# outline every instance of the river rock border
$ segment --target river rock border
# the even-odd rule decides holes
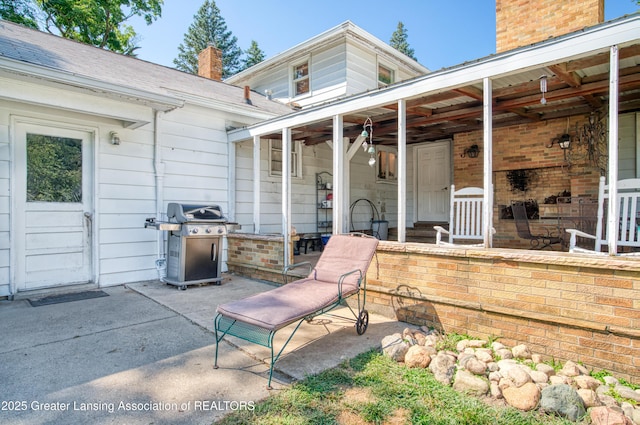
[[[436,349],[443,336],[437,332],[423,327],[418,330],[407,328],[401,333],[385,336],[381,342],[383,354],[409,367],[430,369],[436,380],[461,392],[480,397],[488,397],[494,401],[500,401],[523,411],[538,410],[546,413],[558,415],[578,423],[590,417],[590,423],[596,425],[640,425],[640,391],[622,384],[614,376],[604,376],[604,383],[593,377],[585,367],[569,360],[558,370],[543,361],[542,356],[531,352],[526,344],[508,348],[498,341],[490,343],[485,340],[464,339],[458,342],[455,350],[440,350]]]

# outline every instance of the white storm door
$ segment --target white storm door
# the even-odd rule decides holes
[[[417,179],[416,186],[417,208],[417,221],[434,222],[447,222],[449,218],[450,166],[450,143],[447,141],[417,147],[415,151],[416,159],[416,173]]]
[[[14,211],[15,247],[15,282],[18,291],[89,282],[92,276],[91,257],[92,214],[91,151],[93,132],[23,123],[18,123],[16,127],[15,148],[15,207]]]

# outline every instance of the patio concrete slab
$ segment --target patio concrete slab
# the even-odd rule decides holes
[[[217,304],[273,288],[270,284],[234,276],[225,276],[222,285],[191,286],[184,292],[158,281],[144,282],[102,289],[110,296],[37,307],[32,307],[27,300],[0,301],[0,320],[5,340],[0,349],[0,380],[2,387],[0,423],[25,424],[57,424],[80,423],[105,424],[209,424],[235,409],[248,408],[258,401],[289,385],[292,381],[337,365],[344,360],[379,345],[383,335],[403,330],[405,324],[372,315],[367,333],[358,337],[352,322],[327,314],[302,325],[276,366],[272,391],[267,390],[269,350],[237,339],[224,340],[220,345],[218,369],[212,369],[215,347],[213,320]],[[282,341],[283,336],[276,339],[276,346]]]

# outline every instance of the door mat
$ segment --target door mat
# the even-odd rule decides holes
[[[62,294],[47,296],[42,298],[36,299],[28,299],[29,303],[34,307],[77,301],[96,298],[109,296],[108,294],[100,290],[93,290],[89,291],[86,291]]]

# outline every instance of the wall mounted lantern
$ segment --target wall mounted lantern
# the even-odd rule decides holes
[[[120,139],[119,135],[115,132],[113,131],[109,133],[109,140],[112,145],[120,145],[121,140]]]
[[[570,134],[566,133],[558,137],[553,139],[552,140],[550,145],[549,145],[545,147],[550,148],[555,144],[557,144],[561,149],[565,150],[570,148],[571,144],[571,138]]]
[[[464,150],[463,154],[461,154],[461,158],[466,156],[470,158],[477,158],[479,154],[480,150],[479,146],[476,144],[473,145],[465,149]]]

